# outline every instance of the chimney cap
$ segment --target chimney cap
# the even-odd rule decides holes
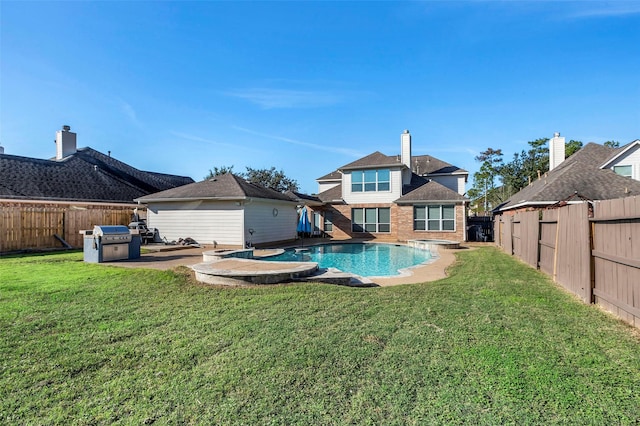
[[[554,137],[560,137],[560,132],[555,132],[554,135]]]
[[[409,134],[409,130],[407,129],[406,129],[402,132],[405,134]]]
[[[68,125],[63,125],[62,128],[63,131],[70,131],[71,127]]]

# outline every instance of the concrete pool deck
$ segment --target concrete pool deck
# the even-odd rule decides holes
[[[168,270],[180,266],[191,267],[202,262],[202,253],[211,250],[211,247],[185,247],[165,246],[153,251],[146,251],[137,259],[101,263],[105,265],[133,268],[143,268],[163,270]],[[456,250],[439,248],[437,253],[438,257],[429,263],[415,267],[409,269],[411,274],[388,278],[376,277],[369,278],[372,282],[382,287],[426,282],[438,280],[447,277],[446,269],[454,263]],[[250,261],[250,267],[246,260],[227,258],[225,262],[225,269],[234,269],[249,268],[252,273],[261,272],[267,272],[282,269],[282,265],[274,262]],[[265,253],[269,250],[256,249],[256,255]],[[142,247],[148,250],[152,248]]]

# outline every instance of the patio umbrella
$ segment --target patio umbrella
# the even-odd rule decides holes
[[[304,245],[304,233],[311,233],[311,224],[308,215],[307,207],[305,205],[301,210],[299,219],[297,227],[297,232],[302,233],[302,245]]]

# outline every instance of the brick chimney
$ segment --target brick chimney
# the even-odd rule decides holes
[[[75,153],[77,149],[76,144],[76,133],[70,131],[70,126],[64,125],[61,130],[56,132],[56,159],[61,160],[66,157],[70,155]]]
[[[553,138],[549,142],[549,171],[553,170],[565,160],[565,138],[560,136],[560,132],[555,132]]]

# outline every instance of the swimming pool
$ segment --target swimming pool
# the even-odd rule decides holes
[[[340,243],[312,246],[305,248],[302,252],[298,249],[288,249],[280,255],[263,258],[262,260],[275,261],[310,261],[317,262],[320,268],[334,268],[365,277],[380,276],[392,276],[400,274],[400,270],[421,264],[431,259],[431,253],[427,250],[400,245],[375,243]]]

